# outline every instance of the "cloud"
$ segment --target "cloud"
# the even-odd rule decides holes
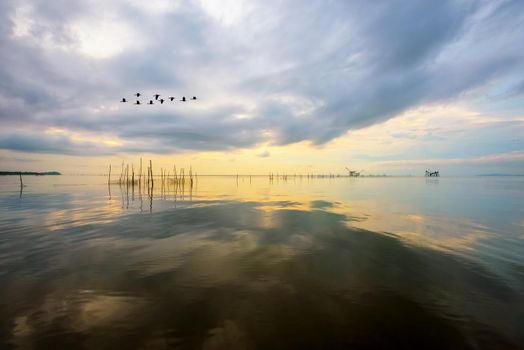
[[[524,49],[514,43],[524,42],[524,4],[520,1],[495,2],[473,1],[392,1],[381,3],[358,1],[326,3],[322,1],[299,2],[249,1],[227,3],[231,10],[225,11],[208,1],[154,1],[145,8],[141,2],[63,1],[52,2],[7,0],[0,3],[0,148],[23,151],[94,155],[119,152],[151,152],[168,153],[186,150],[228,150],[253,147],[263,144],[282,145],[303,141],[321,145],[353,130],[380,123],[417,106],[460,99],[473,91],[482,99],[489,89],[504,90],[513,97],[523,95],[522,80],[514,81],[524,69]],[[122,96],[131,97],[137,90],[149,96],[158,91],[165,95],[199,95],[198,103],[143,106],[118,104]],[[40,135],[49,128],[62,128],[74,133],[98,133],[122,140],[119,147],[91,146],[60,136]],[[415,136],[400,132],[396,136],[411,138]]]
[[[24,132],[21,132],[8,135],[0,135],[0,149],[4,149],[21,152],[57,154],[74,155],[96,155],[111,154],[109,148],[99,143],[87,141],[77,141],[66,135],[31,134]]]
[[[258,157],[265,158],[270,157],[270,152],[267,150],[264,151],[258,154]]]
[[[428,167],[438,167],[453,170],[459,166],[462,170],[466,167],[472,169],[487,169],[492,172],[494,168],[512,173],[520,174],[524,174],[524,151],[515,151],[506,153],[492,154],[478,157],[464,158],[438,159],[424,159],[398,160],[377,162],[375,165],[379,167],[392,168],[410,168],[412,169]]]

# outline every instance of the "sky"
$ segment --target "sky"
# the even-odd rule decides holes
[[[426,0],[348,1],[201,0],[197,1],[173,0],[1,0],[0,11],[0,170],[56,170],[70,174],[102,174],[110,166],[152,159],[156,168],[191,167],[201,174],[345,173],[345,166],[368,174],[423,175],[425,169],[439,169],[443,175],[471,175],[489,173],[524,174],[524,1]],[[155,94],[178,97],[175,103],[136,106],[134,94],[140,92],[145,103]],[[198,96],[198,101],[179,102],[180,96]],[[131,103],[119,103],[124,96]]]

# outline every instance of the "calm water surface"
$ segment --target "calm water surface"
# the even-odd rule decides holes
[[[266,177],[200,177],[193,187],[176,188],[156,182],[152,197],[147,191],[107,184],[102,176],[25,177],[26,188],[20,194],[17,177],[0,177],[0,349],[22,348],[77,349],[335,349],[339,348],[494,349],[524,349],[524,177],[426,178],[378,178],[292,179],[269,182]]]

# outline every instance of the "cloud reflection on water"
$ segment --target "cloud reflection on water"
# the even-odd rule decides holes
[[[321,201],[307,204],[313,209],[283,209],[285,202],[275,202],[275,210],[269,211],[270,202],[202,201],[193,206],[161,210],[148,215],[126,215],[112,222],[90,224],[41,233],[40,243],[25,239],[29,233],[23,232],[11,237],[22,260],[3,260],[1,298],[10,301],[3,307],[0,343],[60,347],[81,343],[88,348],[170,346],[216,348],[254,347],[291,348],[308,346],[413,347],[436,348],[450,345],[458,348],[483,347],[478,333],[489,334],[489,340],[501,348],[508,348],[520,341],[518,319],[522,309],[522,293],[473,261],[425,247],[406,244],[397,237],[348,226],[352,220],[343,214],[328,211],[336,207],[335,203]],[[2,250],[2,256],[12,254]]]

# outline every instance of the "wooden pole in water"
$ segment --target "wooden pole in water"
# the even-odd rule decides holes
[[[124,161],[122,161],[121,170],[121,172],[119,181],[120,185],[123,181],[124,164]]]
[[[141,185],[142,175],[142,158],[140,158],[140,162],[139,177],[139,189]]]
[[[23,187],[22,173],[20,170],[19,174],[20,184],[21,190]]]
[[[150,164],[151,180],[151,187],[155,186],[154,185],[153,176],[152,164],[152,161],[150,159]]]
[[[108,184],[109,186],[111,179],[110,181],[111,173],[111,163],[109,166]]]

